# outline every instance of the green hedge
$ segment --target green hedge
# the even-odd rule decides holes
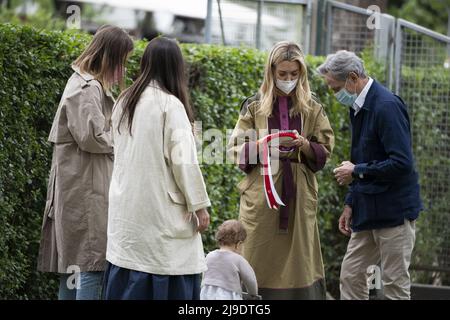
[[[91,37],[84,34],[40,31],[27,27],[0,25],[0,169],[0,298],[13,299],[56,299],[57,277],[35,272],[43,208],[51,159],[51,145],[46,141],[53,117],[65,84],[71,73],[70,65]],[[203,129],[216,128],[224,131],[233,128],[237,119],[239,105],[243,98],[255,93],[262,79],[265,54],[249,48],[233,48],[216,46],[183,44],[182,49],[188,63],[189,83],[192,101],[197,110],[197,118],[203,121]],[[337,186],[333,178],[332,169],[349,155],[349,129],[346,108],[338,104],[314,70],[324,59],[320,57],[308,57],[309,74],[312,87],[324,105],[336,135],[336,145],[332,159],[318,176],[320,199],[318,217],[320,227],[322,248],[326,269],[328,289],[335,297],[338,292],[338,278],[340,266],[347,241],[337,230],[337,219],[341,212],[345,189]],[[206,250],[214,249],[214,230],[223,220],[238,217],[238,194],[235,186],[243,176],[234,165],[202,165],[209,194],[212,201],[211,216],[212,226],[204,236]],[[146,42],[139,41],[129,62],[129,75],[136,75],[138,63]],[[383,73],[382,68],[366,58],[369,74],[379,78]]]

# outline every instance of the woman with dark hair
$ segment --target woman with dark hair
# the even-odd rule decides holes
[[[183,59],[180,48],[175,41],[161,37],[151,40],[142,56],[140,74],[135,83],[122,94],[114,109],[112,119],[115,159],[109,195],[109,207],[107,259],[109,263],[105,274],[104,295],[105,299],[199,299],[201,273],[207,269],[200,232],[204,231],[209,224],[209,215],[206,209],[210,204],[196,156],[195,141],[192,131],[193,113],[189,104]]]
[[[38,261],[38,271],[60,273],[59,299],[100,299],[102,277],[105,266],[108,196],[108,190],[113,164],[110,122],[114,101],[110,92],[112,86],[123,83],[126,60],[133,48],[133,43],[128,34],[118,27],[105,25],[98,30],[88,46],[72,65],[73,73],[67,83],[55,116],[48,140],[53,143],[53,153]]]

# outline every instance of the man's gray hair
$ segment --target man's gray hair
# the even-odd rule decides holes
[[[360,78],[366,78],[366,76],[363,61],[353,52],[348,51],[344,50],[340,50],[333,54],[328,55],[325,62],[317,68],[318,72],[323,75],[327,75],[331,76],[334,80],[345,81],[348,77],[349,73],[352,72],[356,73]]]

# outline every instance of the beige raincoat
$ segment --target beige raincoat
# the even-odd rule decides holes
[[[241,196],[239,216],[249,235],[244,243],[243,254],[255,271],[260,291],[264,299],[320,299],[325,298],[325,288],[324,273],[316,214],[318,202],[318,185],[315,175],[301,159],[298,152],[290,155],[293,159],[297,158],[299,162],[291,162],[293,180],[296,187],[295,199],[289,206],[289,218],[288,233],[279,232],[279,212],[268,207],[263,187],[263,177],[261,168],[259,164],[248,173],[238,185]],[[261,138],[268,133],[268,118],[260,112],[257,97],[245,102],[228,146],[228,154],[238,163],[245,143],[251,140],[243,135],[248,129],[256,129],[258,134],[256,138]],[[334,136],[328,119],[321,105],[312,99],[311,104],[312,110],[307,114],[302,114],[304,135],[307,139],[323,146],[328,159],[334,146]],[[280,196],[283,172],[281,164],[277,173],[272,176],[277,191]]]
[[[38,270],[46,272],[69,273],[74,271],[103,271],[105,267],[108,196],[109,186],[113,163],[113,152],[110,133],[110,121],[114,100],[110,93],[105,93],[100,83],[92,75],[80,73],[79,68],[73,67],[75,71],[68,81],[56,113],[48,140],[53,144],[53,155],[48,187],[47,198],[43,220],[41,240],[38,261]]]

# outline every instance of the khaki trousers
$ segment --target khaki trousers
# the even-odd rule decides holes
[[[415,221],[410,221],[405,218],[405,224],[395,227],[357,232],[353,232],[349,241],[346,253],[341,266],[340,283],[341,300],[348,300],[352,299],[365,300],[369,299],[369,290],[373,279],[376,285],[377,281],[382,282],[385,299],[410,299],[410,275],[408,270],[410,265],[412,251],[414,246],[415,238]],[[377,268],[380,263],[381,269]],[[377,278],[381,276],[381,281]]]

